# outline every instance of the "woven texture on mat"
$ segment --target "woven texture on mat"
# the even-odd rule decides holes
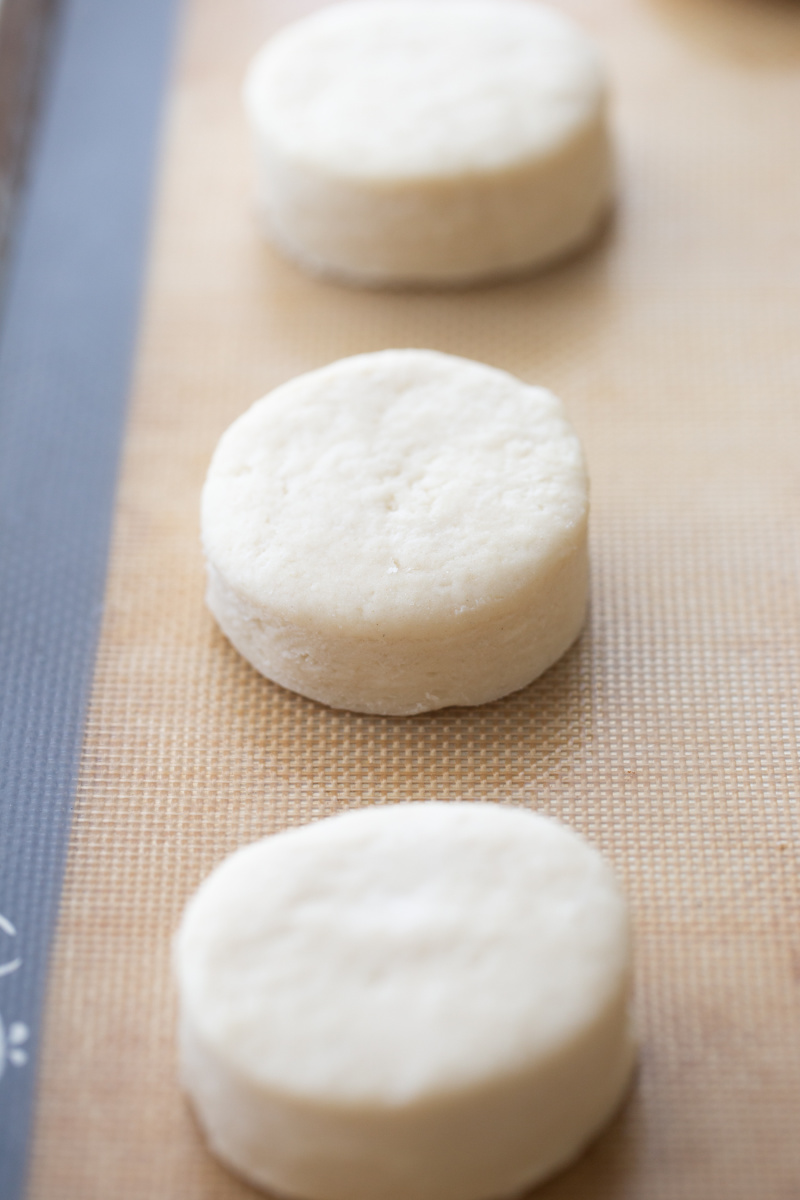
[[[641,1070],[625,1112],[576,1167],[538,1192],[544,1199],[787,1200],[800,1195],[800,954],[797,805],[800,654],[798,493],[800,252],[800,8],[741,0],[573,0],[563,4],[597,34],[613,71],[621,201],[615,224],[588,253],[537,278],[459,294],[356,292],[306,278],[261,243],[252,210],[250,151],[237,94],[244,63],[269,31],[311,5],[271,0],[190,0],[172,98],[145,322],[118,506],[111,573],[50,991],[30,1200],[227,1200],[252,1194],[208,1157],[176,1087],[169,943],[185,898],[215,863],[244,841],[351,806],[426,798],[472,798],[527,805],[567,820],[607,853],[629,889],[636,919]],[[427,346],[487,361],[560,393],[586,446],[593,484],[591,620],[583,638],[561,663],[526,691],[476,711],[452,710],[409,720],[330,712],[261,680],[230,648],[205,612],[196,516],[199,491],[215,440],[232,419],[272,385],[341,356],[390,346]]]

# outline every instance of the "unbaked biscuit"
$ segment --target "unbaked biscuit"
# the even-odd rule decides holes
[[[188,905],[176,943],[182,1077],[214,1153],[249,1180],[277,1194],[318,1200],[474,1200],[516,1194],[569,1163],[610,1118],[627,1087],[634,1058],[629,1016],[630,940],[626,902],[600,854],[563,825],[525,810],[489,804],[421,803],[358,810],[269,838],[237,852],[216,869]]]
[[[603,71],[593,44],[565,15],[543,5],[512,0],[390,0],[386,3],[344,3],[330,6],[284,29],[254,58],[243,91],[257,150],[261,202],[270,233],[287,252],[309,268],[364,284],[461,284],[541,266],[572,250],[592,235],[611,204],[612,174]]]
[[[556,397],[489,366],[427,350],[394,350],[350,358],[292,380],[260,400],[228,429],[214,454],[202,497],[202,531],[208,570],[207,602],[224,633],[257,670],[291,690],[337,708],[381,714],[411,714],[452,705],[477,705],[526,686],[561,656],[581,632],[587,604],[587,482],[581,447]]]

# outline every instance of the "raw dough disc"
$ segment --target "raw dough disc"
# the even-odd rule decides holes
[[[430,351],[399,350],[353,357],[295,379],[265,396],[227,430],[213,457],[203,494],[202,525],[208,568],[208,603],[222,630],[257,670],[283,686],[334,707],[373,713],[410,714],[447,706],[483,704],[527,685],[566,651],[581,630],[587,602],[587,486],[581,448],[555,396],[484,365]]]
[[[592,235],[611,202],[612,166],[606,123],[603,72],[592,43],[565,15],[545,6],[513,0],[389,0],[385,3],[337,3],[282,30],[256,56],[245,81],[244,96],[257,147],[261,196],[268,229],[287,252],[313,270],[368,284],[457,284],[532,268],[564,255]]]
[[[208,878],[188,905],[176,944],[183,1082],[215,1153],[244,1177],[278,1194],[321,1200],[475,1200],[517,1193],[569,1163],[610,1118],[625,1090],[634,1060],[628,1010],[630,948],[626,904],[606,863],[583,839],[555,821],[518,808],[476,803],[419,803],[357,810],[263,840],[233,854]]]

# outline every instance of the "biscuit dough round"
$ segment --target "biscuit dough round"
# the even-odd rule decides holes
[[[281,1195],[327,1200],[472,1200],[516,1194],[572,1161],[614,1113],[629,1082],[634,1055],[629,1016],[630,939],[626,903],[605,861],[581,837],[555,821],[519,808],[476,803],[418,803],[361,809],[265,839],[235,853],[213,872],[188,904],[176,942],[182,1078],[214,1153],[248,1180]]]
[[[226,636],[263,675],[294,691],[337,708],[381,714],[411,714],[447,706],[481,704],[526,686],[564,653],[581,631],[587,603],[587,483],[580,445],[554,395],[485,365],[427,350],[395,350],[349,358],[290,381],[259,401],[226,431],[212,459],[202,499],[202,532],[208,570],[207,603]]]
[[[544,5],[511,0],[389,0],[335,4],[287,27],[269,41],[251,64],[244,86],[245,106],[255,135],[261,201],[268,230],[279,245],[308,268],[364,284],[461,284],[538,267],[572,250],[593,235],[612,200],[612,169],[603,71],[592,42],[565,15]]]

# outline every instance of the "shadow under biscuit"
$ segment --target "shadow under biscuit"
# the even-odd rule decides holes
[[[605,328],[614,305],[608,282],[608,269],[618,241],[624,214],[608,213],[589,243],[540,270],[466,287],[447,289],[365,289],[307,275],[268,243],[254,226],[252,234],[253,251],[259,262],[257,317],[265,346],[275,342],[292,347],[299,373],[353,355],[391,348],[427,348],[484,362],[547,386],[564,355],[572,355],[577,344],[585,349]]]
[[[225,771],[228,792],[243,794],[244,804],[255,803],[265,827],[259,833],[298,819],[326,816],[344,808],[427,800],[481,800],[526,805],[580,826],[585,781],[579,778],[581,755],[592,736],[592,633],[589,625],[568,653],[528,687],[492,703],[472,708],[449,708],[409,717],[378,716],[331,709],[285,689],[258,674],[232,647],[209,619],[209,646],[214,678],[208,680],[215,710],[223,716],[229,743],[236,747],[235,762]],[[243,788],[235,777],[245,768],[248,786]]]

